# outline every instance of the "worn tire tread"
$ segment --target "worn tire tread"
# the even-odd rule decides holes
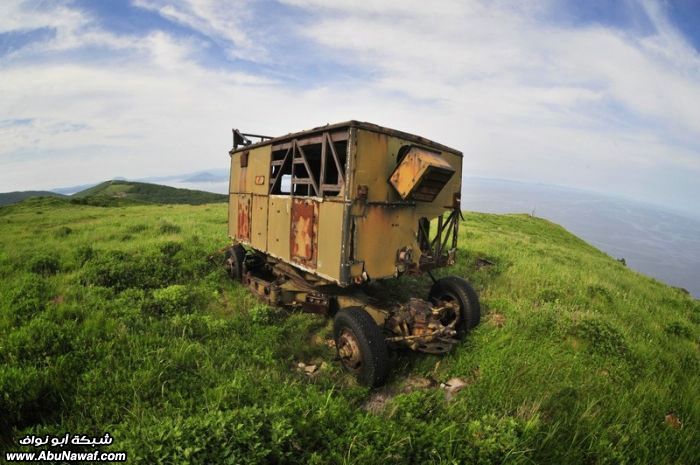
[[[337,342],[343,328],[347,327],[352,331],[356,338],[363,357],[363,363],[362,368],[357,379],[364,385],[375,387],[382,385],[386,380],[389,370],[389,360],[387,346],[382,331],[369,314],[360,307],[349,307],[339,311],[334,318],[334,340]]]

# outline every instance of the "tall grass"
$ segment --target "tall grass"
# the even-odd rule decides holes
[[[211,253],[226,245],[226,205],[93,207],[41,198],[0,210],[0,449],[17,450],[17,440],[27,434],[112,434],[114,450],[128,450],[130,463],[691,463],[698,458],[700,304],[683,293],[634,272],[554,224],[527,216],[468,213],[460,231],[459,265],[441,273],[463,275],[475,284],[483,303],[483,321],[454,352],[444,356],[393,353],[394,370],[387,386],[375,393],[359,386],[340,370],[325,342],[330,336],[330,323],[321,316],[283,312],[261,304],[239,285],[229,281]],[[427,295],[430,280],[409,278],[375,285],[374,292],[398,298]],[[428,376],[443,382],[457,375],[469,384],[449,402],[440,388],[407,389],[409,379]],[[318,374],[311,378],[295,369],[298,360],[323,366]],[[383,407],[370,412],[362,407],[379,394],[387,399]]]

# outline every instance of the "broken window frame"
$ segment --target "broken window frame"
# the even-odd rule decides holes
[[[343,194],[346,181],[345,165],[347,161],[347,151],[341,151],[337,145],[344,143],[346,148],[349,138],[349,132],[346,130],[333,132],[328,131],[308,137],[294,139],[273,145],[270,166],[270,172],[269,195],[288,195],[296,197],[336,197]],[[291,185],[289,193],[282,192],[281,187],[282,176],[291,174]],[[307,154],[312,148],[315,152],[320,144],[320,157],[316,160],[311,159]],[[336,183],[328,183],[328,179],[335,179]],[[329,168],[335,171],[327,172]],[[285,155],[280,156],[283,150]]]

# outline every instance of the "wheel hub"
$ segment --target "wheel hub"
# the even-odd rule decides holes
[[[444,309],[442,316],[440,320],[443,325],[455,327],[459,322],[461,315],[461,310],[459,305],[454,297],[448,294],[438,297],[437,302],[438,306]]]
[[[356,337],[349,331],[344,329],[338,339],[337,344],[338,354],[344,366],[351,370],[356,371],[362,366],[362,360],[361,353]]]

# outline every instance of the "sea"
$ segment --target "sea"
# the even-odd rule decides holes
[[[700,298],[700,219],[683,213],[627,199],[564,187],[482,178],[463,178],[462,205],[463,210],[494,213],[524,213],[547,219],[558,224],[616,259],[624,258],[628,267],[673,286],[685,289],[696,298]]]

